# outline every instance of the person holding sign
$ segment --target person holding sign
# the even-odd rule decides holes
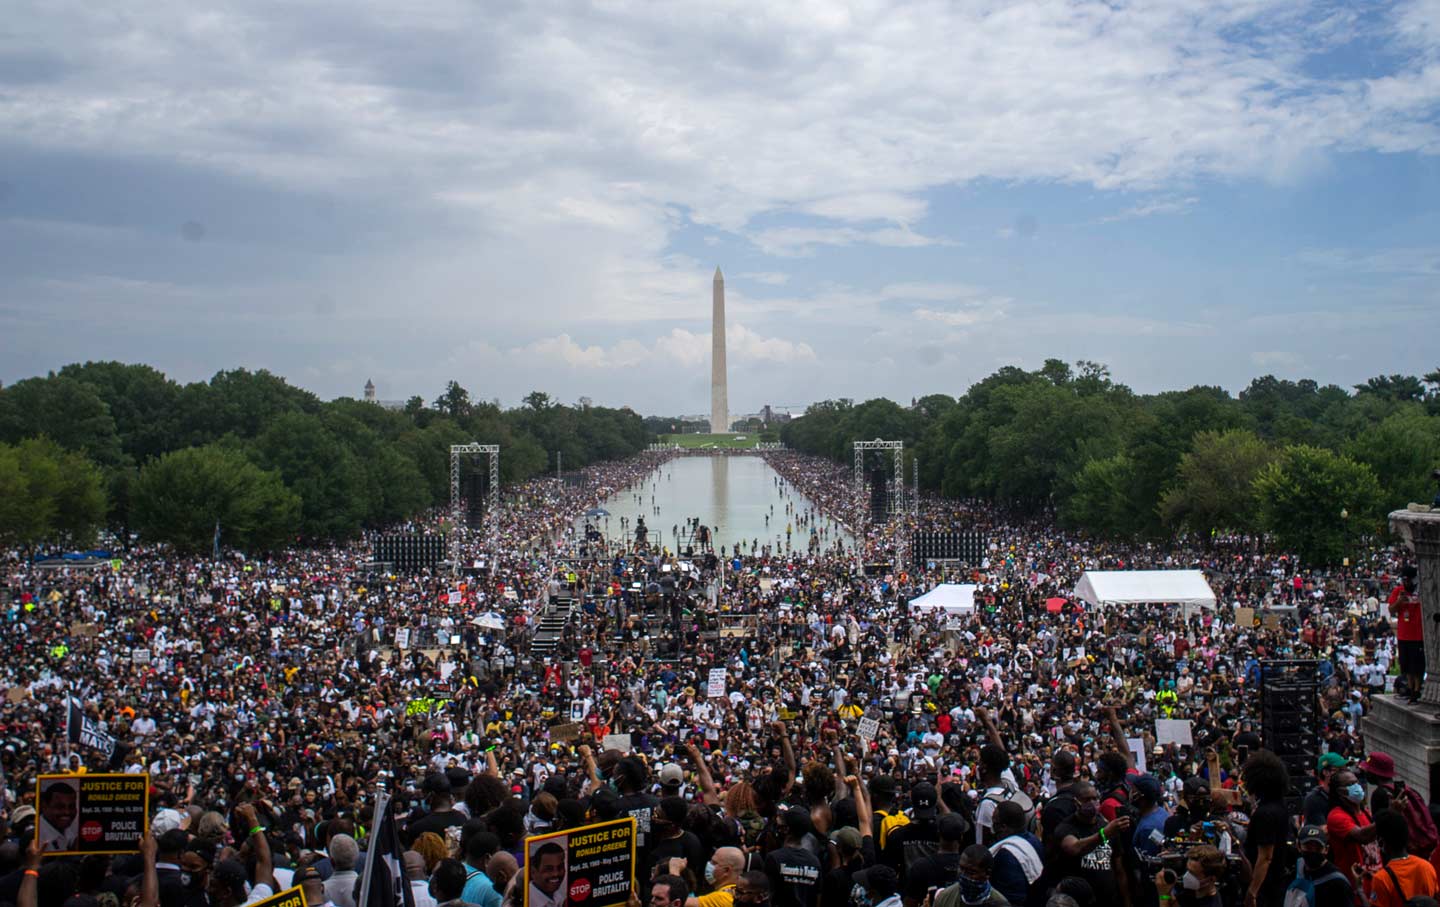
[[[79,794],[77,782],[67,779],[54,779],[42,786],[39,798],[39,812],[40,820],[37,827],[37,838],[41,851],[47,853],[62,853],[75,851],[78,839],[79,823]]]

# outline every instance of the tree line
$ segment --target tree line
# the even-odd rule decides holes
[[[1085,360],[1072,365],[1050,358],[1037,370],[1003,367],[955,398],[941,393],[919,398],[906,407],[886,399],[821,401],[782,429],[782,439],[792,448],[850,463],[853,440],[904,440],[908,458],[918,457],[921,488],[951,497],[984,499],[1029,512],[1051,511],[1066,526],[1109,537],[1155,537],[1177,533],[1266,535],[1311,563],[1339,563],[1362,537],[1382,531],[1384,514],[1412,502],[1430,503],[1437,492],[1429,476],[1440,463],[1440,369],[1421,377],[1383,374],[1351,389],[1261,376],[1237,395],[1208,385],[1144,396],[1113,380],[1107,366]]]
[[[430,404],[417,395],[398,410],[346,397],[327,402],[265,370],[222,370],[208,381],[180,384],[148,365],[88,361],[0,389],[0,542],[27,547],[52,542],[88,545],[102,526],[188,551],[209,550],[218,523],[224,544],[245,550],[265,550],[294,542],[317,543],[351,539],[363,530],[391,525],[449,502],[449,445],[470,442],[500,445],[501,487],[553,470],[558,460],[568,470],[635,454],[654,438],[639,415],[628,409],[564,405],[537,391],[515,409],[476,400],[455,380]]]

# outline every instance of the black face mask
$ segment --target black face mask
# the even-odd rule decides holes
[[[1301,857],[1306,868],[1313,871],[1319,868],[1325,864],[1327,860],[1327,855],[1323,852],[1302,852]]]

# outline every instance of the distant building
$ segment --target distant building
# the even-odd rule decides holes
[[[364,387],[364,401],[372,403],[376,403],[376,388],[372,381],[368,379]]]

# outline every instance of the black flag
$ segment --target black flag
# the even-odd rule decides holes
[[[106,757],[113,757],[117,743],[113,737],[100,731],[92,720],[85,716],[74,699],[67,696],[66,725],[67,740],[71,743],[101,751]]]
[[[389,795],[381,792],[377,799],[361,882],[360,894],[356,901],[359,907],[415,907],[412,889],[402,870],[400,860],[403,850],[400,844]]]

